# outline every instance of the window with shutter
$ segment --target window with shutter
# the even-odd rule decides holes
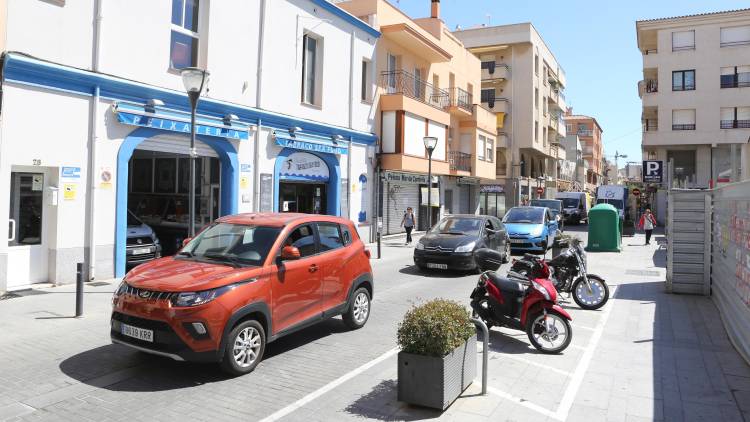
[[[750,25],[744,26],[721,28],[720,43],[720,47],[727,47],[739,45],[745,45],[750,44]]]
[[[689,31],[680,31],[672,33],[672,51],[676,51],[687,50],[695,49],[695,33],[694,29]]]
[[[672,126],[672,130],[695,130],[696,127],[695,122],[695,109],[683,109],[679,110],[673,110]]]

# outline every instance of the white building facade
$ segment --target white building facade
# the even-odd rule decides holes
[[[375,138],[372,106],[359,100],[361,90],[373,91],[375,46],[379,32],[325,0],[251,0],[231,3],[206,0],[175,0],[156,2],[141,0],[82,0],[73,2],[0,0],[0,23],[4,22],[0,114],[0,180],[0,210],[9,214],[7,241],[0,241],[0,292],[39,282],[64,283],[75,281],[77,262],[85,262],[91,278],[106,279],[125,275],[133,237],[131,214],[154,229],[165,253],[175,250],[186,236],[188,204],[187,167],[189,150],[190,110],[179,69],[191,65],[210,70],[208,88],[198,105],[196,228],[224,215],[255,211],[298,211],[347,216],[359,224],[361,236],[369,239]]]

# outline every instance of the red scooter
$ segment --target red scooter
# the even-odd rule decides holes
[[[507,279],[494,273],[502,263],[502,253],[488,249],[480,249],[475,252],[475,262],[482,272],[477,285],[471,295],[471,306],[475,315],[482,319],[488,327],[495,326],[502,326],[526,332],[530,341],[535,348],[544,353],[559,353],[566,349],[572,340],[571,316],[557,303],[557,290],[549,280],[549,267],[545,276],[541,271],[536,279],[530,280],[519,274],[515,277],[512,271]]]

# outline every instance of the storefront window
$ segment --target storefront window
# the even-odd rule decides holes
[[[671,163],[673,159],[674,168],[672,169],[673,179],[673,187],[688,188],[696,187],[697,178],[696,175],[696,150],[669,150],[667,153],[667,161]]]

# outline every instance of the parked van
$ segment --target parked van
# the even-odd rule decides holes
[[[564,221],[578,224],[584,221],[588,221],[588,212],[590,208],[590,202],[585,192],[560,192],[556,194],[555,199],[562,200],[563,213]]]
[[[626,212],[626,207],[628,195],[628,190],[627,186],[621,185],[602,185],[597,188],[597,204],[606,203],[614,206],[618,211],[619,217],[622,221],[627,217]]]

